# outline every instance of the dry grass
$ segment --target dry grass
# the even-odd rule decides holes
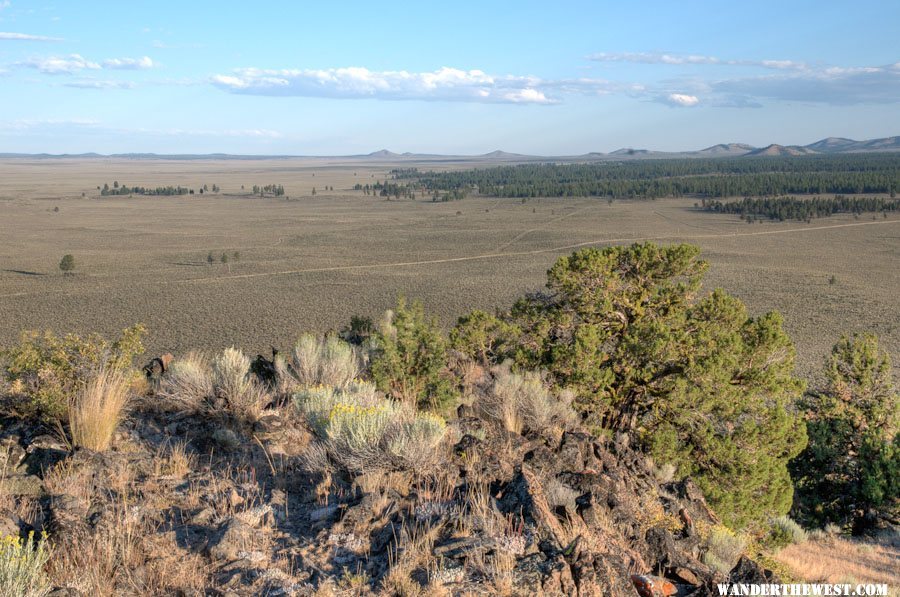
[[[311,334],[303,334],[294,345],[289,361],[278,357],[276,365],[278,391],[285,394],[302,389],[317,386],[326,386],[338,388],[345,388],[357,378],[360,373],[360,358],[355,348],[334,335],[319,338]]]
[[[102,370],[97,372],[73,398],[69,406],[69,429],[73,445],[96,451],[104,451],[108,449],[130,395],[131,377],[128,373],[114,370]]]
[[[814,540],[787,546],[773,556],[799,578],[809,582],[824,583],[886,583],[896,596],[900,587],[900,547],[882,542],[857,541],[835,537],[822,540]]]
[[[693,198],[613,202],[586,198],[502,200],[475,197],[456,202],[386,201],[349,190],[354,184],[384,180],[395,164],[362,162],[340,164],[300,159],[271,161],[0,160],[0,220],[6,224],[0,243],[4,264],[0,272],[0,346],[13,345],[21,329],[90,330],[109,335],[138,320],[147,324],[150,355],[199,349],[217,352],[239,339],[250,355],[269,354],[271,344],[286,351],[303,331],[339,330],[353,313],[375,317],[395,304],[397,294],[423,298],[426,308],[448,326],[473,307],[489,311],[543,285],[547,268],[562,251],[554,248],[585,242],[625,242],[629,239],[698,242],[711,266],[705,287],[720,286],[744,299],[754,314],[774,307],[783,313],[805,370],[817,368],[837,337],[849,329],[873,329],[895,356],[900,350],[900,328],[892,324],[900,283],[892,268],[898,223],[756,236],[738,235],[858,222],[851,216],[834,216],[808,225],[785,222],[748,225],[735,217],[695,212]],[[116,179],[131,185],[181,184],[192,187],[215,180],[224,193],[210,196],[95,199],[96,185]],[[291,200],[257,199],[235,196],[243,186],[264,181],[283,183]],[[206,254],[240,250],[241,259],[226,266],[205,264]],[[56,266],[64,253],[73,253],[79,264],[74,276],[62,276]],[[385,265],[479,256],[507,252],[501,257],[407,265]],[[404,167],[441,168],[477,165],[406,162]],[[312,186],[334,185],[336,192],[309,197]],[[827,283],[837,273],[838,283]]]
[[[250,359],[238,349],[232,347],[227,349],[214,360],[213,367],[213,386],[216,397],[224,402],[224,408],[235,418],[241,421],[253,422],[257,420],[267,404],[271,401],[271,397],[265,388],[250,373]]]
[[[544,385],[540,375],[531,371],[521,374],[511,372],[509,364],[505,364],[493,370],[494,382],[486,396],[476,402],[475,406],[485,418],[494,421],[507,431],[519,434],[527,431],[538,434],[542,433],[554,425],[565,426],[575,421],[577,417],[570,406],[571,397],[567,394],[560,396],[553,395]]]

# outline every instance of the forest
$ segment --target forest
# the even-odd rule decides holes
[[[885,218],[888,212],[900,210],[900,200],[877,197],[848,197],[844,195],[837,195],[830,198],[817,196],[810,199],[801,199],[791,196],[756,198],[746,197],[741,200],[728,202],[703,200],[701,205],[704,210],[717,213],[739,214],[741,218],[752,222],[756,218],[764,217],[779,221],[792,220],[807,221],[813,218],[824,217],[840,213],[851,213],[857,216],[863,213],[882,213]]]
[[[900,154],[883,154],[699,159],[656,159],[578,164],[547,163],[516,165],[443,172],[396,169],[391,173],[396,180],[417,180],[431,194],[456,190],[476,191],[483,195],[497,197],[552,197],[593,196],[619,199],[694,196],[704,197],[765,196],[788,194],[844,194],[877,193],[895,195],[900,185]]]

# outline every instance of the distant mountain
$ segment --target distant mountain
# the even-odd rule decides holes
[[[693,151],[667,152],[644,149],[622,148],[609,153],[591,152],[579,155],[549,156],[528,155],[497,150],[479,155],[449,155],[405,152],[399,153],[384,149],[365,154],[334,156],[268,155],[240,155],[216,153],[208,154],[175,154],[127,153],[104,155],[93,153],[71,154],[54,154],[0,153],[0,158],[57,159],[62,158],[93,159],[100,158],[164,160],[253,160],[298,158],[311,159],[331,159],[399,161],[412,161],[417,160],[469,162],[480,160],[515,162],[570,162],[637,159],[702,158],[753,156],[796,156],[823,154],[900,151],[900,135],[860,141],[838,137],[829,137],[804,146],[773,144],[760,148],[741,143],[724,143]]]
[[[480,157],[490,159],[510,159],[533,158],[538,156],[530,156],[523,154],[513,153],[507,152],[500,150],[497,150],[490,152],[477,157]]]
[[[851,139],[836,137],[829,137],[807,145],[806,148],[817,152],[823,153],[842,152],[859,143]]]
[[[727,144],[718,144],[701,150],[696,153],[711,157],[714,156],[738,156],[746,154],[756,149],[753,146],[741,143],[729,143]]]
[[[621,148],[614,151],[609,154],[611,156],[643,156],[647,155],[651,153],[649,150],[643,149],[625,148]]]
[[[772,144],[764,148],[754,149],[744,154],[746,156],[796,156],[807,155],[816,153],[814,150],[799,146],[784,146],[776,144]]]
[[[401,157],[400,154],[395,153],[386,149],[380,149],[382,150],[375,151],[368,154],[364,157],[375,158],[394,158]]]

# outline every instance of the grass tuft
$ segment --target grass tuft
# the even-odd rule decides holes
[[[101,369],[91,378],[81,390],[76,393],[69,406],[69,423],[72,445],[96,451],[104,451],[109,448],[114,433],[120,421],[124,409],[128,401],[131,379],[126,373],[117,370]]]

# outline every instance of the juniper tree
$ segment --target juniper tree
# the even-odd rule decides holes
[[[378,388],[399,400],[433,409],[439,409],[447,405],[452,399],[454,394],[451,382],[445,371],[447,360],[447,342],[435,321],[426,317],[422,303],[414,300],[409,306],[401,296],[395,311],[387,313],[384,320],[378,326],[374,338],[376,348],[372,358],[371,373]]]
[[[793,374],[794,350],[777,312],[751,318],[742,302],[719,289],[701,296],[701,282],[708,265],[699,258],[699,248],[689,245],[659,246],[649,243],[626,247],[588,248],[559,259],[548,273],[547,292],[521,298],[509,311],[494,317],[474,314],[462,320],[452,335],[458,345],[497,362],[511,357],[520,368],[547,370],[556,385],[576,391],[575,406],[597,434],[626,433],[658,461],[675,465],[680,476],[692,475],[725,520],[739,526],[789,511],[793,493],[786,463],[806,446],[803,422],[794,405],[804,386]]]
[[[833,348],[825,369],[827,380],[822,390],[811,394],[804,400],[810,445],[792,465],[797,481],[800,514],[811,523],[822,524],[829,522],[852,526],[854,532],[861,532],[874,520],[878,512],[895,515],[900,497],[900,396],[893,386],[889,355],[879,349],[877,336],[867,334],[843,337]]]
[[[59,264],[59,269],[66,275],[68,275],[75,270],[76,265],[74,256],[70,254],[65,254],[62,258]]]

